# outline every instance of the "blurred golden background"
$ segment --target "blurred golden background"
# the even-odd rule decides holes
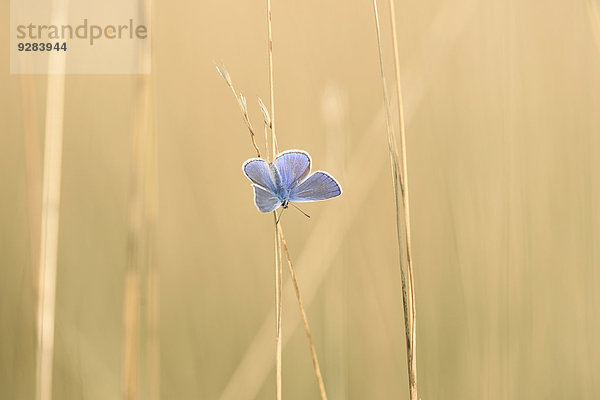
[[[407,132],[417,316],[419,395],[423,399],[600,399],[600,184],[600,30],[597,1],[431,1],[398,2],[401,68]],[[256,99],[268,100],[266,3],[206,0],[201,2],[155,2],[152,6],[152,75],[145,77],[129,75],[68,75],[65,80],[52,392],[54,399],[269,399],[274,397],[274,291],[272,218],[255,210],[251,188],[240,167],[243,161],[255,155],[235,99],[215,69],[215,61],[225,64],[237,89],[244,94],[263,151],[262,119]],[[372,2],[273,2],[274,80],[279,149],[299,148],[311,152],[314,168],[330,171],[345,188],[340,199],[305,205],[309,220],[291,208],[282,218],[330,399],[408,399],[405,348],[393,195]],[[47,76],[9,75],[8,31],[4,29],[0,106],[0,399],[34,399],[36,391],[37,291],[46,115],[56,104],[47,103]],[[283,395],[288,400],[319,398],[312,365],[288,273],[284,268],[283,353]],[[380,4],[386,66],[390,78],[393,70],[388,8]],[[7,1],[0,10],[5,22],[10,17]],[[135,327],[129,336],[126,321]]]

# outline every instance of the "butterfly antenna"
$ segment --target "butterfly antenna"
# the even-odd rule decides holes
[[[308,218],[310,218],[310,215],[309,215],[299,208],[299,207],[292,203],[288,203],[291,204],[293,206],[305,216]]]

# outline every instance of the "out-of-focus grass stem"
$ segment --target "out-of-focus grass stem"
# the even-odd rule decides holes
[[[596,46],[600,52],[600,13],[598,9],[597,0],[586,0],[586,3],[588,14],[593,32]]]
[[[60,197],[62,166],[63,127],[64,117],[65,67],[65,58],[53,53],[49,59],[49,70],[54,72],[48,76],[47,91],[42,192],[41,225],[39,263],[38,324],[37,371],[36,400],[50,400],[52,396],[52,385],[53,369],[56,286],[60,209]],[[63,21],[66,17],[66,2],[57,0],[53,6],[54,18],[58,21]]]
[[[21,78],[24,115],[23,120],[24,141],[26,162],[27,182],[28,214],[30,250],[30,260],[32,272],[32,284],[31,286],[34,290],[34,296],[37,297],[38,293],[39,277],[38,277],[40,241],[40,203],[42,178],[41,153],[41,144],[36,119],[37,111],[35,105],[35,87],[32,75],[22,75]]]
[[[153,103],[152,89],[153,87],[152,74],[143,74],[136,77],[136,85],[131,154],[130,186],[129,190],[128,253],[124,301],[124,345],[122,365],[123,383],[123,400],[134,400],[140,398],[158,399],[160,390],[160,377],[159,342],[158,337],[159,279],[154,260],[154,240],[157,215],[157,159],[156,134],[152,120],[151,107]],[[149,0],[140,0],[139,5],[140,18],[149,24],[152,17]],[[138,54],[141,70],[151,64],[151,53],[143,46]]]

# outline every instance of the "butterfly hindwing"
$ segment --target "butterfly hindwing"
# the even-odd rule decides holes
[[[290,191],[289,201],[294,202],[304,202],[324,200],[342,195],[342,189],[338,182],[329,173],[322,171],[316,171],[297,186]]]
[[[281,204],[281,201],[277,198],[273,192],[269,191],[258,185],[251,185],[254,187],[255,197],[255,203],[260,212],[266,213],[271,212],[278,208]]]

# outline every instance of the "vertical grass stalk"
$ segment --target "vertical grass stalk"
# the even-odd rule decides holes
[[[64,107],[65,75],[65,58],[54,54],[49,58],[49,68],[56,73],[48,76],[48,87],[47,92],[42,196],[39,271],[38,317],[36,398],[38,400],[50,400],[52,396],[55,310],[58,245],[61,177]],[[65,5],[55,1],[54,10],[59,18],[64,17]]]
[[[149,75],[138,77],[132,144],[132,160],[130,178],[127,265],[124,301],[124,342],[122,371],[123,375],[123,399],[130,400],[142,397],[158,398],[158,381],[154,379],[158,374],[158,340],[157,335],[158,313],[158,276],[153,264],[153,239],[156,216],[156,181],[155,159],[156,145],[153,130],[149,122],[149,112],[151,92],[151,83]]]
[[[312,337],[305,310],[303,304],[292,261],[287,246],[282,229],[279,226],[279,235],[282,247],[285,253],[291,277],[301,314],[310,349],[314,369],[321,397],[322,400],[327,400],[327,396],[316,352],[312,339]]]
[[[52,392],[56,290],[56,284],[60,210],[60,198],[62,163],[66,55],[53,54],[49,56],[48,71],[53,73],[48,75],[47,90],[42,193],[40,244],[38,280],[38,326],[36,364],[36,400],[52,400]],[[59,25],[65,22],[67,11],[67,0],[54,0],[52,5],[53,23]]]
[[[159,337],[160,277],[155,259],[156,227],[158,216],[158,146],[156,125],[154,119],[157,114],[155,107],[154,87],[155,87],[154,77],[150,72],[153,67],[152,48],[142,47],[140,54],[141,67],[142,71],[149,65],[149,74],[143,75],[143,82],[145,101],[145,114],[147,135],[148,139],[145,148],[145,171],[144,175],[145,201],[144,214],[146,234],[146,267],[145,285],[146,297],[145,334],[146,368],[145,372],[148,393],[143,397],[152,400],[160,400],[160,342]],[[140,10],[141,18],[147,25],[154,26],[151,0],[140,0]]]
[[[275,246],[276,250],[275,265],[276,275],[278,279],[276,292],[277,294],[277,353],[276,359],[277,391],[277,400],[281,400],[281,336],[282,298],[281,300],[282,286],[281,249],[282,247],[287,259],[290,272],[309,344],[317,381],[319,386],[320,395],[322,400],[327,400],[327,396],[311,334],[292,263],[281,226],[277,223],[278,219],[275,211],[273,212],[275,228]],[[272,150],[273,158],[277,153],[277,143],[275,127],[274,93],[273,72],[273,54],[272,31],[272,17],[271,0],[267,0],[268,49],[269,70],[270,112],[270,123],[272,138]]]
[[[282,254],[281,250],[284,249],[287,258],[291,276],[293,281],[310,348],[316,375],[322,400],[327,400],[325,389],[309,327],[289,252],[278,219],[277,213],[273,212],[275,235],[275,244],[274,248],[275,274],[276,358],[276,399],[281,400],[282,396],[282,279],[282,269],[281,264]],[[267,0],[268,51],[268,67],[270,101],[268,110],[260,98],[258,99],[260,108],[264,118],[265,140],[267,158],[269,161],[269,152],[268,129],[271,131],[271,154],[273,159],[277,153],[277,139],[275,127],[274,98],[273,69],[272,23],[271,0]],[[244,121],[249,131],[253,145],[259,158],[260,152],[255,139],[255,135],[248,115],[246,99],[242,94],[236,92],[229,74],[223,66],[216,65],[217,70],[226,82],[237,100],[241,110]]]
[[[140,398],[159,399],[159,393],[158,291],[159,281],[153,258],[154,238],[157,210],[156,134],[151,123],[152,85],[151,75],[140,75],[136,80],[135,106],[133,120],[133,131],[131,147],[131,156],[128,221],[128,253],[124,301],[124,344],[122,364],[123,381],[122,394],[124,400],[134,400]],[[148,22],[151,18],[150,4],[148,0],[140,0],[139,5],[140,18]],[[139,54],[140,65],[151,63],[151,54],[142,47]]]
[[[394,189],[396,213],[396,222],[398,245],[400,252],[400,266],[407,355],[410,400],[418,400],[416,354],[416,315],[411,244],[409,199],[406,148],[404,117],[399,66],[399,59],[394,0],[389,0],[394,56],[398,113],[400,132],[400,154],[399,152],[391,120],[392,120],[384,66],[377,1],[373,0],[383,91],[386,113],[386,123]],[[403,256],[405,253],[406,261]]]
[[[21,80],[24,116],[23,123],[25,155],[25,159],[27,178],[27,189],[29,236],[31,279],[31,285],[34,295],[34,303],[37,303],[38,287],[40,281],[38,276],[40,243],[40,231],[41,223],[40,206],[42,178],[41,179],[42,169],[41,162],[42,158],[40,138],[36,119],[37,111],[35,105],[35,92],[34,79],[32,75],[21,75]]]
[[[595,43],[599,51],[600,49],[600,14],[596,0],[586,0],[586,5],[588,13],[587,13],[590,20],[591,25],[593,32]]]
[[[281,246],[280,237],[280,233],[276,211],[273,212],[275,234],[274,238],[275,244],[275,266],[276,288],[276,400],[282,400],[282,300],[281,296],[282,290]],[[268,57],[269,91],[270,95],[269,102],[269,109],[271,136],[272,139],[271,144],[273,159],[277,153],[277,146],[275,124],[274,93],[273,70],[272,19],[272,15],[271,0],[267,0],[267,16],[268,38]],[[266,146],[268,149],[268,142]]]
[[[281,242],[279,238],[280,231],[278,225],[276,212],[273,212],[275,231],[275,279],[276,324],[276,400],[282,400],[282,294],[282,279],[281,256]]]
[[[277,146],[275,130],[274,86],[273,75],[273,55],[272,32],[272,15],[271,0],[267,0],[267,14],[268,36],[268,61],[270,101],[270,105],[269,110],[271,119],[270,124],[272,135],[272,144],[273,158],[277,153]]]
[[[45,141],[41,225],[40,252],[38,308],[38,340],[37,363],[37,400],[50,400],[52,396],[52,369],[53,359],[57,261],[58,247],[60,196],[62,145],[64,82],[64,75],[50,75],[48,79],[48,86]]]
[[[148,143],[147,109],[149,100],[149,83],[145,76],[137,78],[137,87],[133,133],[131,148],[132,153],[131,157],[128,234],[128,254],[124,301],[124,325],[125,329],[123,363],[123,400],[133,400],[138,398],[140,393],[139,380],[140,375],[138,362],[140,357],[141,307],[142,297],[141,288],[145,273],[146,256],[146,225],[145,212],[146,202],[145,175],[146,171],[145,154]]]

